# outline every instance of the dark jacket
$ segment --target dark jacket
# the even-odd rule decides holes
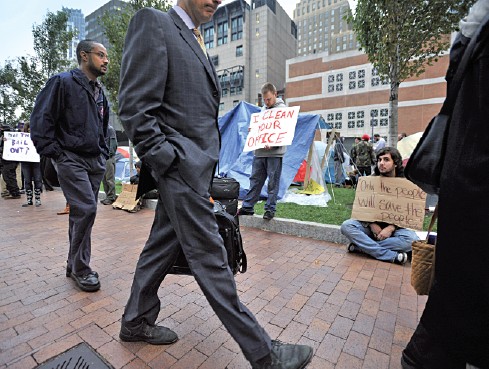
[[[96,102],[93,91],[85,74],[79,68],[68,72],[64,72],[51,77],[37,97],[35,106],[30,118],[31,137],[37,150],[40,155],[52,158],[56,158],[65,150],[71,151],[82,156],[94,157],[103,154],[107,159],[108,151],[106,141],[109,117],[109,109],[107,100],[102,89]]]
[[[489,171],[489,24],[486,24],[476,44],[459,90],[450,123],[445,157],[441,178],[436,249],[435,285],[431,291],[421,321],[436,342],[440,342],[448,353],[481,368],[489,368],[489,248],[487,244],[487,212],[489,208],[489,193],[487,181],[482,179],[481,175]],[[459,37],[452,48],[450,66],[447,76],[449,86],[468,40]]]

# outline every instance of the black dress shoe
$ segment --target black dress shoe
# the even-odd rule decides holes
[[[272,341],[272,349],[270,354],[256,362],[252,363],[252,369],[304,369],[312,359],[313,353],[312,347],[305,345],[286,344],[279,341]]]
[[[100,289],[100,284],[97,273],[92,271],[82,276],[78,276],[73,273],[70,274],[70,276],[76,283],[81,290],[87,292],[94,292]]]
[[[71,276],[72,271],[71,267],[68,267],[67,265],[66,270],[66,277],[70,278]],[[96,271],[92,271],[93,274],[98,278],[99,278],[99,276],[97,272]]]
[[[129,323],[122,322],[119,336],[122,341],[131,342],[137,342],[141,341],[156,345],[165,345],[175,343],[178,339],[177,334],[168,328],[162,326],[152,325],[148,324],[144,319],[141,323],[134,326]]]
[[[252,210],[248,210],[244,208],[240,208],[239,210],[238,208],[238,212],[237,215],[240,216],[250,216],[254,215],[254,211]]]

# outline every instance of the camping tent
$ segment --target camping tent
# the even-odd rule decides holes
[[[243,152],[244,145],[248,134],[248,130],[251,114],[259,112],[260,108],[254,105],[242,101],[234,108],[219,119],[219,127],[221,134],[221,149],[219,163],[218,174],[222,176],[235,178],[240,184],[240,198],[243,198],[249,188],[249,178],[251,171],[253,156],[253,152]],[[315,132],[318,127],[320,115],[314,114],[299,114],[299,116],[292,145],[289,146],[283,160],[283,166],[279,189],[278,198],[282,198],[293,180],[313,141]],[[266,182],[261,195],[267,198],[266,186]]]

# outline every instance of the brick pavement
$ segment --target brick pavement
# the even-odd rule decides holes
[[[192,277],[168,275],[159,292],[162,302],[162,308],[158,321],[176,330],[181,340],[170,346],[154,346],[141,343],[121,343],[118,338],[121,317],[128,295],[137,258],[149,232],[154,213],[148,208],[134,214],[100,205],[92,237],[93,249],[92,267],[100,273],[102,289],[94,294],[79,291],[72,280],[65,277],[65,259],[67,251],[67,216],[56,216],[56,211],[64,207],[64,199],[60,191],[42,193],[42,207],[21,208],[24,200],[0,200],[0,368],[32,368],[82,342],[86,342],[115,368],[212,369],[237,369],[250,367],[236,344],[217,319]],[[286,342],[311,344],[315,350],[314,357],[308,369],[400,368],[400,354],[415,328],[426,301],[425,297],[417,297],[410,284],[410,267],[379,262],[363,256],[347,254],[343,246],[327,242],[278,234],[244,227],[242,231],[248,258],[249,271],[236,277],[237,286],[242,300],[258,318],[272,337]]]

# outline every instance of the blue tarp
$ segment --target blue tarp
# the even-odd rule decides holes
[[[253,152],[243,152],[248,130],[251,114],[259,112],[260,108],[246,102],[241,102],[234,108],[219,119],[219,127],[222,139],[219,163],[219,175],[234,178],[240,183],[240,198],[242,199],[249,188],[249,179],[251,172],[253,156]],[[314,138],[315,131],[319,126],[320,115],[314,114],[304,114],[300,113],[296,127],[295,134],[292,144],[288,148],[283,161],[283,166],[278,197],[282,198],[293,180],[302,162],[307,156],[308,151]],[[261,194],[265,198],[267,197],[266,186],[266,182]]]

